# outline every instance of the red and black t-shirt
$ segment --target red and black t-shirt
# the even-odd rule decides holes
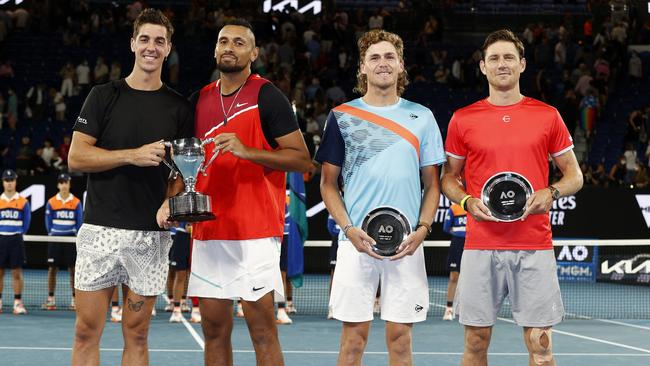
[[[206,176],[199,175],[196,187],[197,191],[210,195],[212,200],[212,211],[217,216],[215,220],[195,224],[193,228],[193,238],[201,240],[244,240],[271,237],[281,237],[283,233],[285,209],[285,172],[271,169],[247,160],[238,158],[229,153],[220,154],[207,169]],[[257,75],[251,75],[241,89],[223,97],[223,109],[221,104],[219,81],[206,86],[192,96],[191,102],[195,104],[195,136],[204,139],[224,133],[235,133],[244,146],[271,151],[277,149],[276,138],[286,135],[299,129],[295,115],[287,99],[273,84]],[[213,155],[214,144],[208,144],[206,148],[206,161]],[[224,124],[224,113],[228,113],[227,123]]]

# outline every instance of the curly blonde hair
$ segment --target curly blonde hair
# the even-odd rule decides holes
[[[366,52],[371,45],[384,41],[391,43],[396,49],[400,62],[404,63],[404,43],[400,36],[396,34],[382,30],[372,30],[363,34],[357,42],[359,53],[359,67],[357,73],[357,84],[353,91],[365,96],[367,89],[367,75],[361,73],[361,64],[365,58]],[[406,68],[404,71],[399,74],[397,84],[397,92],[398,96],[401,96],[409,83]]]

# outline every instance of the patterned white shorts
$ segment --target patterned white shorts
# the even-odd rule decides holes
[[[125,283],[133,291],[142,296],[155,296],[164,292],[168,273],[168,254],[172,244],[171,234],[167,231],[146,231],[119,229],[89,224],[83,224],[77,235],[77,258],[75,270],[75,288],[84,291],[96,291]]]

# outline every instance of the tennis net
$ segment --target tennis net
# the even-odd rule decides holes
[[[554,240],[561,289],[567,318],[628,319],[650,319],[650,244],[650,240]],[[430,305],[429,316],[441,317],[445,310],[448,274],[444,266],[449,243],[445,241],[425,242],[425,252],[429,277]],[[304,277],[302,287],[293,289],[293,300],[299,314],[318,315],[326,316],[328,310],[329,290],[329,275],[308,273]],[[23,300],[28,309],[39,309],[48,296],[46,261],[30,259],[30,267],[41,267],[24,270]],[[58,309],[67,309],[70,303],[71,293],[68,274],[62,267],[57,277],[56,296]],[[43,247],[49,241],[59,241],[54,245],[73,245],[74,238],[35,236],[25,235],[26,245]],[[5,270],[3,301],[6,307],[11,305],[13,297],[10,271]],[[498,316],[508,318],[512,316],[509,303],[506,298]],[[305,252],[326,245],[330,242],[310,241],[305,244]],[[166,306],[162,295],[156,305],[159,310]]]

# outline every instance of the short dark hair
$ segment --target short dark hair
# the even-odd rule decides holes
[[[170,42],[175,29],[169,20],[160,10],[152,8],[147,8],[141,12],[135,20],[133,24],[133,33],[132,37],[135,39],[142,25],[147,24],[151,24],[160,25],[166,28],[167,34],[167,41]]]
[[[481,49],[482,53],[482,58],[485,59],[486,55],[486,51],[489,46],[499,41],[504,41],[513,43],[518,52],[520,58],[524,58],[524,46],[522,42],[511,30],[507,29],[501,29],[491,33],[487,36]]]
[[[240,26],[246,28],[250,30],[253,36],[252,40],[253,46],[254,48],[256,45],[256,41],[254,29],[251,23],[246,20],[242,18],[236,18],[225,22],[222,28],[226,26]]]
[[[241,26],[247,28],[254,34],[254,29],[251,23],[246,20],[242,18],[235,18],[224,23],[224,27],[227,26]]]

